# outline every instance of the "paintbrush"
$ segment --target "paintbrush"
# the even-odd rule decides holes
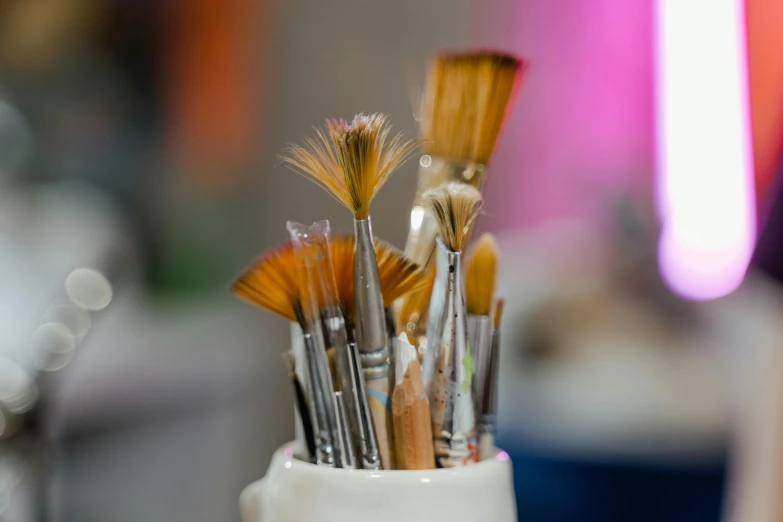
[[[423,155],[420,159],[419,180],[410,220],[410,227],[405,252],[413,261],[423,265],[428,263],[434,248],[438,227],[434,217],[424,202],[423,193],[448,182],[457,181],[471,185],[481,191],[485,180],[486,170],[519,89],[525,68],[524,62],[519,58],[507,53],[476,51],[472,52],[442,53],[434,57],[429,67],[422,104],[420,122]]]
[[[452,467],[467,464],[476,460],[475,412],[472,396],[473,363],[467,344],[467,317],[463,291],[462,251],[467,241],[467,235],[481,208],[481,196],[477,189],[465,184],[453,182],[425,193],[424,199],[431,207],[439,225],[437,248],[436,276],[430,308],[428,331],[428,345],[424,360],[424,383],[429,395],[435,444],[434,450],[438,465],[442,467]]]
[[[435,467],[429,402],[426,396],[416,349],[409,343],[408,336],[404,333],[395,339],[396,366],[395,371],[395,385],[392,402],[397,463],[397,469],[407,470],[430,469]]]
[[[286,224],[299,266],[302,292],[302,302],[309,320],[308,331],[312,332],[316,348],[325,355],[326,368],[318,367],[321,377],[330,391],[326,401],[326,412],[331,430],[337,467],[355,467],[353,448],[344,448],[334,392],[333,375],[328,353],[333,352],[335,361],[339,352],[348,350],[347,336],[343,316],[335,298],[336,288],[329,250],[329,222],[325,220],[316,222],[309,226],[290,221]],[[353,444],[353,439],[348,439],[348,443]]]
[[[340,271],[340,278],[336,278],[331,247],[329,221],[323,220],[308,226],[288,221],[287,227],[291,235],[292,241],[304,255],[311,285],[317,294],[317,298],[324,336],[330,352],[334,353],[335,373],[342,393],[346,418],[345,429],[351,436],[346,439],[351,446],[350,450],[351,458],[358,451],[361,458],[361,469],[377,470],[380,466],[380,457],[365,390],[356,344],[350,341],[341,305],[338,299],[338,288],[337,279],[343,279],[347,276]]]
[[[493,331],[487,376],[484,382],[484,386],[480,408],[478,412],[479,424],[479,456],[481,460],[495,457],[495,438],[497,418],[498,377],[500,349],[500,327],[504,303],[504,299],[498,299],[493,314]]]
[[[308,458],[304,460],[314,459],[316,454],[315,440],[312,423],[305,393],[295,370],[294,352],[289,350],[282,353],[282,358],[287,367],[294,391],[295,401],[295,409],[301,424],[302,431]]]
[[[417,143],[399,134],[392,136],[386,116],[378,114],[367,116],[360,113],[349,123],[343,120],[328,120],[325,130],[317,130],[316,137],[307,139],[304,146],[294,145],[288,148],[282,159],[289,167],[314,181],[352,212],[354,219],[354,232],[356,239],[354,261],[354,301],[356,310],[354,316],[356,335],[383,466],[387,469],[394,469],[390,406],[389,347],[377,259],[371,230],[370,205],[375,195],[393,173],[413,152]]]
[[[377,260],[380,285],[384,308],[388,308],[399,298],[412,292],[416,292],[430,283],[431,277],[424,269],[406,257],[400,249],[378,238],[374,238],[374,244]],[[350,321],[354,320],[355,307],[354,294],[354,263],[356,242],[354,236],[348,235],[335,235],[331,241],[332,260],[336,281],[338,298],[344,306],[347,317]]]
[[[304,361],[296,363],[297,368],[303,368],[304,385],[315,441],[315,460],[318,465],[333,467],[337,464],[335,446],[337,442],[333,437],[337,427],[332,398],[333,394],[326,352],[316,344],[313,329],[314,320],[312,306],[304,304],[302,298],[306,292],[301,281],[298,259],[291,243],[287,242],[277,249],[268,252],[255,261],[237,278],[232,287],[234,294],[258,306],[299,324],[302,330],[303,354]]]
[[[420,267],[411,261],[397,248],[375,237],[374,243],[378,262],[380,282],[385,310],[385,317],[390,346],[393,347],[398,328],[391,306],[398,298],[430,285],[433,275],[429,275]],[[337,279],[338,293],[341,301],[344,305],[347,317],[352,321],[354,313],[354,283],[353,276],[355,241],[354,236],[342,236],[333,238],[333,258]],[[389,368],[393,374],[395,368],[392,352]]]
[[[357,464],[351,440],[351,433],[345,407],[344,394],[342,391],[334,391],[334,399],[336,407],[339,438],[342,450],[342,467],[346,469],[357,469]]]
[[[474,247],[466,259],[465,276],[465,288],[466,308],[468,315],[468,332],[469,346],[475,365],[475,374],[473,382],[473,391],[475,407],[478,412],[483,401],[484,390],[489,371],[492,334],[491,312],[496,276],[498,255],[496,242],[491,234],[485,233],[479,238]]]
[[[405,249],[406,255],[422,266],[427,266],[431,260],[438,228],[435,218],[423,199],[424,193],[445,183],[454,181],[468,184],[481,191],[486,177],[487,167],[517,95],[526,64],[519,58],[507,53],[480,51],[437,54],[431,61],[425,84],[419,119],[423,154],[419,160],[418,184],[410,217],[409,232]],[[418,310],[417,336],[424,336],[427,324],[427,306]],[[419,296],[414,293],[404,299],[396,310],[401,311],[412,299],[427,304],[427,296]]]

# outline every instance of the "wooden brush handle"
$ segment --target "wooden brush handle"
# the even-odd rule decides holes
[[[394,435],[392,421],[390,381],[388,376],[369,380],[365,374],[365,385],[367,392],[369,406],[372,418],[383,469],[391,470],[396,468],[394,449]]]

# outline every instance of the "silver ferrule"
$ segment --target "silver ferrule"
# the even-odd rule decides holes
[[[443,279],[443,295],[437,298],[443,301],[437,316],[430,316],[430,323],[436,336],[431,336],[428,329],[428,354],[432,351],[440,378],[432,381],[430,388],[430,402],[434,407],[433,420],[436,457],[441,467],[452,467],[466,464],[473,461],[476,450],[475,413],[472,395],[473,366],[468,348],[467,319],[464,297],[461,253],[449,251],[439,240],[438,245],[439,252],[436,278]]]
[[[342,392],[345,412],[350,436],[349,439],[354,451],[361,459],[361,469],[376,470],[380,469],[380,456],[372,418],[365,391],[365,384],[358,351],[355,343],[346,343],[338,346],[334,346],[336,359],[336,369]]]
[[[318,347],[311,333],[304,333],[303,338],[307,364],[308,400],[315,439],[316,453],[315,458],[317,464],[332,467],[338,466],[339,458],[339,443],[336,416],[333,393],[326,352]]]
[[[443,313],[445,307],[449,265],[448,257],[449,251],[439,237],[436,242],[436,274],[429,305],[429,312],[427,330],[427,350],[425,351],[422,371],[425,390],[429,391],[434,375],[438,356],[436,339],[440,339],[444,328]]]
[[[492,325],[489,316],[484,316],[468,315],[468,330],[469,348],[471,352],[474,363],[475,373],[473,380],[473,396],[476,413],[480,415],[484,398],[484,391],[489,373],[492,336]]]
[[[343,392],[334,392],[334,400],[336,407],[336,417],[338,425],[338,430],[341,450],[341,467],[345,469],[356,469],[356,461],[351,441],[350,431],[348,427],[348,420],[346,415]]]
[[[487,371],[487,377],[484,384],[479,412],[480,425],[479,428],[482,433],[495,433],[497,409],[498,383],[500,344],[500,332],[496,328],[493,332],[488,359],[489,363]]]
[[[363,220],[354,220],[355,244],[354,275],[355,325],[357,343],[366,380],[388,377],[389,361],[388,336],[376,254],[374,249],[370,218]]]
[[[428,191],[448,182],[455,181],[463,182],[481,190],[486,177],[486,169],[485,165],[473,162],[447,159],[426,155],[422,155],[419,161],[419,173],[417,189],[413,207],[411,211],[409,232],[405,250],[405,255],[421,266],[426,266],[433,252],[438,229],[436,218],[423,200],[423,194]]]

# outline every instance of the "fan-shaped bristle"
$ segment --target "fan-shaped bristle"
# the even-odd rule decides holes
[[[256,260],[237,278],[232,287],[232,293],[258,306],[292,321],[300,321],[302,316],[300,299],[298,266],[295,253],[290,242],[286,242],[281,246],[264,254]]]
[[[381,289],[385,308],[391,305],[394,301],[400,297],[415,291],[427,284],[427,278],[420,266],[410,260],[399,250],[390,244],[376,238],[374,242],[379,271]],[[353,262],[354,256],[355,240],[353,236],[346,235],[334,237],[332,241],[332,255],[338,295],[345,307],[350,318],[353,313],[354,297]]]
[[[465,265],[465,296],[467,312],[474,315],[489,316],[492,308],[497,266],[498,252],[496,243],[493,234],[485,233],[480,237],[467,257]]]
[[[353,213],[356,219],[367,219],[370,205],[375,195],[399,166],[412,155],[418,143],[405,137],[402,133],[391,136],[391,127],[385,114],[364,115],[359,113],[350,123],[344,120],[327,120],[325,129],[316,129],[316,136],[306,139],[303,145],[291,145],[281,157],[284,164],[318,184]]]
[[[524,73],[525,63],[517,57],[502,53],[479,51],[475,52],[447,53],[436,56],[431,63],[426,85],[421,128],[424,152],[430,155],[485,164],[489,161],[516,95]]]
[[[482,205],[482,198],[478,190],[468,185],[457,182],[452,182],[426,192],[423,196],[424,200],[430,205],[438,223],[440,235],[446,247],[455,252],[463,250],[473,223],[477,217]]]

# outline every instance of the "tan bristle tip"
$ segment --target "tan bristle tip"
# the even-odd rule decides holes
[[[480,238],[466,260],[465,279],[465,294],[467,313],[474,315],[489,316],[491,312],[496,279],[498,252],[496,242],[493,235],[485,232]]]
[[[438,224],[440,235],[446,247],[453,251],[462,251],[468,238],[473,223],[477,217],[482,205],[481,193],[473,187],[459,182],[452,182],[426,192],[423,196],[424,200],[430,205]]]
[[[407,138],[402,132],[392,136],[387,115],[377,114],[367,115],[359,114],[350,122],[335,119],[327,121],[324,129],[316,129],[315,137],[307,138],[302,145],[290,145],[281,157],[282,162],[290,168],[315,182],[352,212],[356,219],[366,219],[369,215],[370,205],[375,195],[402,163],[415,152],[419,142]]]
[[[448,53],[439,55],[432,61],[425,90],[421,128],[424,152],[430,155],[485,164],[489,161],[517,93],[524,71],[524,62],[511,54],[482,51],[464,53]]]
[[[493,316],[493,321],[494,329],[499,329],[501,323],[502,315],[504,308],[504,299],[501,298],[496,301],[495,308]]]

